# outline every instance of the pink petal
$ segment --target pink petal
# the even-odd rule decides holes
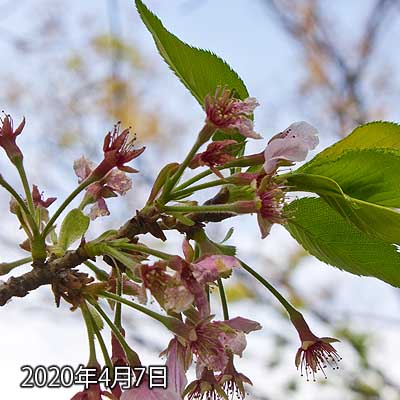
[[[235,128],[237,128],[242,136],[256,139],[260,139],[263,137],[257,133],[253,130],[253,121],[249,119],[245,118],[238,118],[236,122],[230,127]]]
[[[238,331],[234,333],[222,333],[220,336],[221,341],[225,347],[226,347],[233,353],[240,356],[241,357],[246,347],[247,343],[246,337],[243,331]]]
[[[214,261],[209,256],[204,259],[196,263],[191,264],[191,268],[194,276],[197,281],[202,284],[215,281],[219,275],[218,270]]]
[[[235,267],[239,267],[240,264],[236,258],[232,256],[218,255],[212,255],[210,256],[206,256],[196,263],[192,264],[193,274],[197,280],[201,283],[209,283],[214,281],[220,277],[220,275],[224,274],[231,271]]]
[[[259,104],[256,98],[252,97],[248,97],[243,101],[238,100],[234,106],[236,111],[244,114],[249,115],[255,110],[255,108],[259,106]]]
[[[168,350],[168,355],[166,363],[168,370],[168,388],[174,391],[181,396],[184,390],[187,383],[186,372],[185,360],[186,356],[186,349],[179,343],[177,339],[173,339],[170,343]]]
[[[236,330],[241,331],[247,334],[253,331],[259,330],[263,328],[262,327],[258,322],[244,318],[240,317],[236,317],[234,318],[223,322],[225,324]]]
[[[290,125],[286,130],[272,138],[268,144],[264,152],[265,161],[264,168],[266,173],[270,174],[276,170],[281,160],[285,160],[290,162],[303,161],[306,157],[309,151],[315,148],[318,144],[317,130],[307,122],[301,121]]]

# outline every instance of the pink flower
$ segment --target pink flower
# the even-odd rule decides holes
[[[131,167],[124,165],[141,155],[145,149],[144,147],[137,149],[134,148],[135,137],[131,136],[129,128],[125,129],[120,133],[120,121],[114,126],[113,130],[106,135],[103,146],[104,156],[103,160],[92,172],[92,177],[99,179],[103,178],[105,176],[115,167],[122,171],[133,173],[138,171]]]
[[[144,286],[148,289],[157,301],[165,310],[180,313],[188,309],[192,304],[194,300],[194,296],[182,281],[179,276],[173,276],[166,272],[167,262],[160,261],[150,265],[143,265],[141,269],[141,273]]]
[[[242,101],[234,97],[234,92],[226,87],[222,88],[219,86],[213,96],[207,95],[205,99],[206,123],[212,124],[217,129],[228,131],[233,129],[238,130],[242,136],[258,139],[262,137],[253,130],[253,121],[250,119],[255,108],[259,105],[256,99],[250,97]]]
[[[85,205],[88,204],[94,203],[90,210],[89,217],[93,220],[100,216],[105,216],[110,214],[104,198],[116,197],[118,195],[125,195],[127,191],[131,189],[132,185],[132,181],[124,172],[117,170],[112,170],[101,180],[90,185],[86,189],[86,193],[84,201]],[[83,181],[91,175],[94,167],[94,163],[83,156],[74,162],[74,170],[79,179],[79,183]]]
[[[23,118],[19,126],[14,130],[13,121],[12,117],[8,114],[4,114],[4,118],[0,118],[2,125],[0,128],[0,146],[6,151],[7,155],[12,162],[14,162],[19,159],[20,161],[23,157],[22,152],[16,143],[16,139],[18,135],[20,135],[25,125],[25,118]]]
[[[291,165],[296,161],[303,161],[306,157],[309,151],[315,148],[319,142],[317,135],[317,130],[311,125],[304,121],[292,123],[287,129],[273,137],[269,142],[264,152],[265,161],[264,165],[264,169],[267,174],[273,174],[280,165]]]
[[[326,380],[327,377],[324,369],[329,365],[334,370],[339,368],[337,363],[342,359],[331,344],[331,343],[340,341],[336,339],[328,337],[319,338],[312,333],[308,325],[301,314],[299,313],[294,316],[291,316],[291,320],[298,332],[301,342],[301,346],[296,353],[295,364],[298,370],[300,366],[301,375],[302,377],[305,370],[305,372],[308,382],[311,375],[314,381],[316,380],[315,376],[318,371],[321,371]]]
[[[191,298],[194,302],[202,317],[208,316],[210,312],[209,304],[206,292],[206,285],[214,282],[220,277],[229,275],[233,267],[239,266],[239,263],[235,257],[220,255],[214,255],[210,256],[205,256],[192,263],[190,263],[178,256],[174,257],[169,263],[170,268],[176,271],[175,279],[181,282],[191,295]]]
[[[216,377],[218,382],[222,387],[226,394],[232,399],[235,397],[241,400],[245,398],[246,392],[245,394],[244,383],[252,385],[251,381],[248,377],[241,373],[237,372],[233,362],[233,355],[230,355],[228,363],[226,367],[222,373]]]
[[[190,383],[186,389],[184,393],[187,397],[188,400],[229,400],[224,390],[220,384],[216,379],[214,373],[206,368],[205,367],[199,375],[198,379]]]
[[[253,197],[253,200],[243,200],[235,202],[235,212],[239,214],[256,213],[258,223],[261,233],[261,237],[265,238],[269,233],[273,224],[277,223],[281,224],[286,222],[283,212],[283,208],[285,197],[283,187],[277,184],[270,175],[261,174],[251,181],[252,191],[247,195]]]
[[[202,316],[194,313],[193,317],[197,318],[198,322],[186,321],[186,324],[193,327],[195,334],[192,338],[187,338],[186,350],[188,355],[194,354],[197,358],[197,362],[210,370],[217,371],[223,371],[227,364],[231,353],[241,356],[246,346],[246,341],[245,334],[262,328],[257,322],[242,318],[223,321],[212,321],[213,315],[203,319],[198,319]]]
[[[282,224],[285,220],[282,213],[284,198],[284,193],[280,187],[272,182],[268,182],[268,185],[262,182],[258,191],[257,196],[259,204],[257,215],[257,220],[263,240],[269,233],[273,224],[278,223]],[[268,180],[267,176],[264,180]]]
[[[222,178],[223,176],[219,170],[214,167],[224,164],[235,159],[235,157],[232,153],[235,149],[235,145],[239,144],[234,140],[224,140],[222,141],[215,141],[209,144],[204,152],[195,155],[190,164],[189,167],[193,169],[202,166],[207,166],[218,176]]]

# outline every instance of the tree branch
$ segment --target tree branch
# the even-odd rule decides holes
[[[7,282],[0,284],[0,306],[4,305],[13,297],[25,297],[31,291],[48,284],[53,284],[61,279],[66,272],[78,266],[91,257],[85,252],[84,245],[81,245],[77,250],[68,252],[62,257],[55,259],[50,258],[47,262],[39,264],[33,264],[32,270],[18,277],[10,277]],[[227,213],[215,215],[208,213],[199,213],[193,216],[194,225],[190,226],[182,224],[173,217],[159,214],[156,209],[153,216],[143,215],[138,210],[135,216],[124,224],[118,231],[116,238],[127,238],[131,240],[138,235],[149,233],[162,240],[166,240],[163,230],[175,230],[190,237],[198,230],[204,227],[204,223],[221,221],[233,215]],[[225,196],[218,195],[205,203],[207,204],[218,204],[225,199]]]

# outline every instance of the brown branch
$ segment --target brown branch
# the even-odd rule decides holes
[[[13,297],[25,297],[29,292],[38,288],[44,285],[50,284],[57,281],[58,277],[66,270],[71,269],[79,265],[89,258],[81,246],[77,250],[68,252],[62,257],[39,265],[35,265],[32,270],[18,277],[12,277],[8,279],[8,281],[0,285],[0,306],[4,305]]]
[[[55,259],[50,259],[46,262],[38,265],[33,264],[33,270],[18,277],[10,277],[7,282],[0,284],[0,306],[4,305],[13,297],[25,297],[31,291],[37,289],[42,286],[58,282],[65,272],[78,266],[91,257],[85,252],[84,245],[81,245],[77,250],[68,252],[62,257]],[[175,230],[190,237],[198,230],[204,228],[204,223],[221,221],[234,215],[231,214],[220,214],[198,213],[193,216],[194,225],[190,226],[185,225],[175,219],[175,218],[159,214],[155,209],[153,215],[143,215],[139,212],[122,226],[116,235],[117,238],[124,238],[133,239],[138,235],[149,233],[162,240],[166,240],[163,230]],[[219,195],[205,203],[209,204],[216,204],[225,198]]]

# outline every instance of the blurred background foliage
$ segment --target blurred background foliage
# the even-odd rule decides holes
[[[157,51],[146,41],[147,51],[140,42],[144,29],[139,24],[132,2],[114,0],[78,2],[20,0],[0,2],[0,45],[2,50],[0,106],[16,117],[26,115],[29,123],[24,138],[30,159],[28,166],[33,178],[48,195],[64,195],[73,187],[72,160],[83,154],[98,160],[103,135],[118,119],[138,132],[138,142],[152,149],[137,161],[141,174],[134,177],[134,189],[126,201],[116,201],[113,216],[95,223],[95,231],[114,226],[126,220],[135,208],[141,206],[160,163],[181,158],[189,143],[183,132],[194,133],[201,122],[202,114],[191,105],[185,110],[188,97],[181,99],[177,89],[177,101],[166,102],[164,83],[169,72],[162,62],[149,55]],[[350,298],[357,300],[359,285],[345,287],[355,292],[344,297],[337,284],[350,276],[338,279],[336,273],[322,274],[329,269],[315,262],[281,229],[265,248],[253,246],[256,228],[253,220],[247,241],[236,228],[234,243],[243,254],[284,293],[294,305],[305,310],[318,335],[339,337],[343,341],[340,351],[346,360],[342,371],[329,374],[329,379],[317,385],[305,384],[294,369],[293,360],[298,343],[282,310],[253,280],[242,272],[236,274],[226,289],[234,313],[262,320],[265,330],[250,349],[243,367],[254,382],[249,398],[262,400],[283,398],[316,399],[381,400],[400,399],[400,370],[387,368],[392,359],[400,355],[398,347],[392,355],[383,345],[386,341],[385,330],[390,327],[390,336],[400,338],[400,318],[393,313],[386,317],[347,303]],[[400,3],[396,0],[340,1],[331,3],[325,0],[253,0],[266,23],[273,26],[282,44],[296,54],[295,59],[283,72],[299,75],[289,93],[277,99],[279,106],[271,109],[258,125],[267,129],[266,138],[274,133],[266,120],[290,119],[290,111],[306,117],[320,129],[322,143],[327,144],[342,137],[358,125],[370,120],[399,117],[398,73],[399,61],[397,51],[388,45],[388,27],[397,27],[391,34],[399,34]],[[161,350],[167,344],[154,334],[147,335],[149,327],[142,318],[127,318],[127,331],[132,340],[152,352]],[[170,8],[177,17],[203,9],[210,13],[222,6],[207,0],[174,0],[160,7],[160,12]],[[16,230],[17,226],[11,217],[4,216],[0,237],[2,242],[1,261],[18,255]],[[389,297],[396,299],[398,313],[400,298],[397,289],[376,284],[375,303]],[[230,224],[211,227],[211,235],[222,238]],[[259,52],[267,52],[273,38],[260,38]],[[275,83],[267,78],[257,92],[268,91]],[[20,313],[26,318],[26,310],[38,310],[38,305],[26,304]],[[2,214],[9,199],[2,192]],[[2,156],[0,164],[3,173],[9,171]],[[212,27],[214,35],[224,35],[224,30]],[[157,9],[160,3],[154,0],[147,3]],[[208,29],[207,24],[199,20],[200,29]],[[230,2],[232,8],[244,1]],[[374,282],[367,287],[374,292]],[[313,276],[317,267],[322,273]],[[274,52],[273,57],[280,57],[280,52]],[[239,17],[252,19],[250,14]]]

